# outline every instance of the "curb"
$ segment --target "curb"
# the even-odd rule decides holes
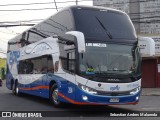
[[[160,88],[142,88],[142,90],[141,95],[144,96],[160,96]]]

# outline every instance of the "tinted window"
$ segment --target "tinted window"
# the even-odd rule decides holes
[[[45,35],[43,35],[42,33],[31,32],[30,30],[28,35],[28,42],[30,44],[30,43],[33,43],[35,42],[41,40],[45,38]],[[41,34],[42,34],[42,35]]]
[[[26,43],[22,43],[22,34],[13,39],[8,42],[8,52],[11,51],[17,50],[18,49],[23,46],[25,45],[22,45]],[[25,42],[24,40],[23,42]]]
[[[42,67],[43,69],[42,58],[34,58],[36,59],[32,59],[32,61],[34,65],[33,70],[33,74],[37,74],[41,73],[41,70],[43,73]]]
[[[76,30],[83,32],[85,34],[85,38],[86,37],[101,39],[110,39],[108,35],[107,36],[108,32],[112,37],[114,39],[121,39],[125,38],[130,39],[135,39],[136,37],[135,31],[133,26],[128,16],[123,13],[118,12],[106,11],[95,10],[87,9],[74,9],[73,13],[74,13],[75,22]]]
[[[62,64],[63,69],[67,70],[67,51],[64,50],[64,45],[66,44],[60,43],[59,44],[60,52],[60,56]]]
[[[59,34],[64,34],[65,32],[73,29],[73,25],[72,18],[70,14],[70,11],[66,10],[65,10],[63,11],[62,11],[51,17],[45,21],[41,24],[36,27],[37,31],[39,31],[50,36],[52,36],[56,34],[56,35]]]
[[[26,69],[25,61],[20,61],[19,64],[18,69],[18,73],[21,74],[25,74],[26,72],[25,68]]]
[[[48,59],[47,63],[48,71],[48,72],[53,73],[54,71],[54,67],[53,63],[52,56],[48,56],[47,60]]]
[[[6,52],[17,50],[21,47],[21,44],[19,43],[16,43],[12,44],[8,44],[8,51]]]
[[[24,42],[22,46],[27,45],[25,44],[30,44],[30,43],[38,41],[44,38],[42,37],[45,36],[47,37],[60,34],[64,34],[65,32],[73,30],[73,19],[70,11],[68,10],[63,10],[65,11],[61,11],[54,15],[50,17],[50,18],[35,26],[35,28],[30,29],[28,33],[27,33],[25,37],[26,39],[24,40],[29,40]],[[7,49],[10,50],[14,50],[16,49],[16,42],[20,42],[23,35],[24,34],[21,34],[15,38],[9,41],[12,43],[15,43],[15,45],[10,47],[12,49]],[[30,32],[30,30],[36,31],[34,32]],[[29,33],[29,36],[28,34]]]
[[[58,44],[60,45],[60,56],[63,69],[64,69],[71,72],[75,73],[75,60],[76,62],[75,53],[75,49],[70,50],[66,51],[68,50],[64,50],[64,46],[67,44],[63,44],[62,43]]]
[[[20,61],[19,64],[18,70],[19,74],[45,74],[49,72],[53,73],[54,72],[54,68],[53,63],[52,56],[41,56],[43,57],[38,57],[33,59],[29,59]]]
[[[68,59],[68,70],[72,72],[75,72],[75,52],[73,51],[71,52],[69,52],[68,55],[69,56]]]

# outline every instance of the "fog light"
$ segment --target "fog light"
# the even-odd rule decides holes
[[[137,95],[136,100],[139,100],[139,97]]]
[[[86,96],[82,96],[82,99],[85,101],[89,100],[88,99],[88,97]]]

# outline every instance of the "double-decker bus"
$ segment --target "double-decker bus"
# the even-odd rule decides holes
[[[133,25],[127,14],[121,11],[113,9],[100,7],[76,6],[72,6],[65,8],[47,19],[27,30],[22,33],[8,42],[7,61],[7,66],[6,85],[16,96],[20,93],[25,93],[42,97],[47,98],[56,106],[60,106],[63,103],[69,103],[83,105],[89,105],[136,104],[139,100],[141,88],[141,59],[138,46],[138,39]]]

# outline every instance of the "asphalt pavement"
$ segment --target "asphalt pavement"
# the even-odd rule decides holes
[[[142,91],[139,103],[136,105],[122,105],[102,106],[83,106],[67,105],[62,108],[56,108],[48,102],[48,100],[38,97],[29,95],[17,96],[13,95],[11,91],[6,88],[5,81],[3,81],[3,85],[0,89],[0,111],[45,111],[54,112],[54,114],[62,114],[61,117],[52,117],[32,118],[0,118],[0,120],[29,120],[45,120],[86,120],[107,120],[121,120],[119,119],[128,120],[159,120],[160,118],[158,117],[105,117],[106,113],[112,111],[125,111],[133,113],[136,112],[151,112],[156,111],[160,114],[160,106],[159,102],[160,98],[160,88],[142,88]],[[64,117],[62,113],[67,113],[68,115],[66,116],[80,116],[78,117]],[[86,117],[86,112],[89,111],[90,116],[98,116],[96,117]]]

